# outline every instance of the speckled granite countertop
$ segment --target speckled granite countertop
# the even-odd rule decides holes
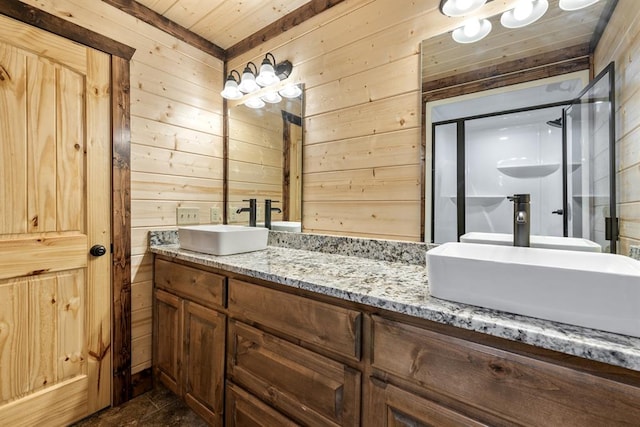
[[[212,267],[379,308],[487,334],[614,365],[640,371],[640,338],[631,337],[564,324],[446,301],[429,296],[426,270],[424,261],[420,262],[427,248],[424,244],[402,247],[405,252],[416,252],[402,262],[386,260],[382,257],[352,252],[353,246],[347,245],[350,249],[341,251],[346,254],[327,253],[328,246],[316,245],[313,251],[290,248],[270,235],[270,245],[266,250],[243,254],[224,256],[214,256],[180,249],[172,233],[169,239],[156,235],[151,237],[151,252],[161,255]],[[333,250],[340,252],[339,245],[332,245]],[[352,242],[360,239],[348,239]],[[278,236],[282,233],[271,233]]]

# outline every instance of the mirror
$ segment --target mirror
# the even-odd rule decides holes
[[[467,44],[456,43],[448,33],[423,41],[421,45],[423,132],[426,153],[425,200],[425,241],[438,243],[455,239],[466,231],[510,233],[512,208],[504,196],[513,189],[508,185],[511,180],[527,181],[521,192],[528,193],[540,188],[553,172],[562,183],[563,171],[558,167],[552,171],[546,169],[561,162],[562,150],[550,155],[546,147],[562,144],[562,130],[547,124],[561,117],[563,107],[569,104],[587,84],[590,46],[592,40],[615,6],[615,2],[601,1],[585,9],[572,12],[560,11],[557,0],[550,0],[548,12],[539,20],[524,28],[506,29],[500,23],[500,15],[489,18],[494,29],[487,37],[475,43]],[[538,138],[535,147],[523,146],[523,151],[514,150],[514,144],[502,146],[500,155],[487,155],[487,150],[463,137],[473,132],[496,141],[510,138],[502,132],[508,125],[517,128],[517,134],[513,139],[523,140],[525,130]],[[561,192],[554,195],[553,208],[545,208],[544,214],[549,216],[547,223],[537,234],[562,235]],[[497,184],[490,189],[480,187],[488,171],[469,161],[485,157],[496,176],[488,178]],[[513,171],[531,173],[534,165],[539,167],[540,179],[513,177]],[[452,172],[444,179],[430,172],[448,161]],[[450,209],[447,213],[438,212],[434,207],[444,198]],[[456,164],[457,150],[465,150],[461,166]],[[457,127],[456,119],[473,118],[463,126]],[[540,137],[552,134],[557,142],[541,141]],[[488,126],[494,126],[496,132],[489,137]],[[490,216],[496,212],[500,215],[498,222]],[[495,124],[489,125],[489,116],[493,114]],[[448,152],[450,159],[439,158]],[[465,171],[456,176],[456,169]],[[602,69],[608,64],[598,64]]]
[[[257,223],[264,223],[264,213],[265,199],[273,200],[273,207],[281,210],[272,212],[272,221],[301,221],[302,203],[302,145],[303,131],[302,126],[304,90],[302,85],[297,85],[302,91],[301,95],[295,98],[284,98],[276,103],[265,103],[265,107],[253,109],[243,104],[233,105],[228,111],[228,144],[227,166],[228,170],[227,189],[227,224],[248,224],[249,216],[247,212],[237,213],[238,209],[249,205],[244,201],[253,198],[257,199]]]

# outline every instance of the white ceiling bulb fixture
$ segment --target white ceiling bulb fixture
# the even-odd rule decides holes
[[[573,11],[588,7],[598,2],[600,0],[560,0],[559,5],[560,9],[567,11]]]
[[[454,17],[458,17],[468,15],[479,9],[481,7],[486,3],[486,0],[441,0],[440,5],[440,9],[441,13],[447,16]]]
[[[486,19],[478,20],[475,17],[464,22],[462,26],[456,29],[452,33],[452,37],[456,42],[464,44],[477,42],[487,36],[490,32],[492,28],[492,24]]]
[[[520,28],[528,25],[538,20],[545,14],[549,7],[548,0],[519,0],[516,4],[514,8],[503,13],[500,20],[502,25],[507,28]]]

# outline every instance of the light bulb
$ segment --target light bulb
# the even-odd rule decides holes
[[[472,0],[455,0],[455,6],[458,10],[465,11],[471,7],[473,3]]]
[[[520,0],[516,5],[513,11],[513,15],[516,20],[521,21],[526,19],[532,14],[533,10],[533,4],[531,0]]]
[[[480,21],[477,19],[470,19],[464,24],[463,31],[464,35],[470,38],[472,38],[478,34],[480,30],[481,24],[480,26]]]

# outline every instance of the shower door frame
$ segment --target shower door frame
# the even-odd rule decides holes
[[[466,233],[466,200],[465,145],[466,141],[465,128],[465,122],[475,120],[550,108],[563,107],[563,119],[566,108],[573,104],[578,97],[569,100],[494,112],[481,114],[434,122],[431,129],[432,139],[432,159],[436,158],[436,126],[456,124],[456,177],[457,189],[456,198],[457,238]],[[563,186],[563,236],[568,236],[566,216],[568,202],[566,197],[567,177],[564,168],[566,168],[566,151],[567,147],[566,130],[563,121],[562,136]],[[431,243],[435,238],[435,162],[432,162],[431,179]]]

